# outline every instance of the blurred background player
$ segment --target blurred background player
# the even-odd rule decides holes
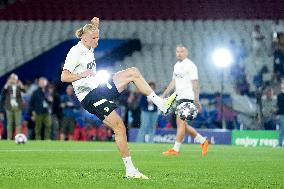
[[[262,55],[265,51],[266,47],[265,46],[265,37],[262,32],[261,29],[260,25],[255,25],[251,35],[252,37],[252,51],[253,53],[256,57]]]
[[[66,89],[66,93],[63,97],[62,95],[61,104],[61,106],[63,110],[63,114],[60,132],[60,140],[67,140],[65,139],[71,140],[73,139],[73,135],[74,129],[76,122],[76,117],[79,113],[80,109],[80,103],[74,93],[74,89],[73,89],[72,85],[68,85]]]
[[[32,95],[29,104],[30,102],[30,111],[32,114],[32,119],[35,123],[35,138],[36,140],[45,139],[51,139],[51,118],[50,103],[51,105],[53,99],[52,98],[48,93],[47,87],[48,81],[46,78],[42,77],[38,79],[38,89],[34,91]],[[44,132],[42,137],[42,128]]]
[[[284,140],[284,82],[282,82],[281,85],[281,91],[279,95],[277,97],[278,117],[279,115],[279,128],[280,126],[279,131],[280,131],[279,134],[279,146],[282,146],[283,148]]]
[[[7,121],[7,139],[9,140],[13,138],[14,128],[15,125],[16,134],[21,133],[22,110],[23,108],[23,101],[21,92],[25,91],[24,87],[22,83],[18,78],[17,74],[12,73],[6,83],[3,90],[1,95],[2,99],[1,100],[2,104],[6,111]]]
[[[199,90],[198,75],[198,71],[196,65],[192,61],[187,58],[188,55],[188,51],[186,47],[180,45],[176,47],[176,57],[178,61],[174,67],[173,78],[164,92],[162,97],[168,96],[169,92],[175,89],[177,96],[177,103],[176,101],[177,106],[183,102],[193,102],[196,106],[199,112],[201,112],[201,106],[199,100]],[[176,116],[177,130],[176,139],[174,147],[162,153],[166,156],[171,155],[179,155],[180,148],[182,143],[185,136],[185,132],[195,139],[195,141],[201,144],[202,150],[202,154],[203,158],[207,153],[209,143],[207,139],[199,134],[195,129],[187,124],[187,121],[185,121]]]
[[[114,110],[118,107],[113,101],[119,96],[122,91],[126,89],[129,83],[133,82],[138,89],[151,100],[152,100],[155,105],[165,113],[166,113],[177,96],[174,92],[167,100],[157,96],[145,80],[137,69],[133,67],[116,73],[113,75],[111,80],[105,83],[101,83],[101,78],[96,76],[96,64],[93,51],[98,45],[99,35],[99,18],[94,17],[91,21],[91,24],[87,24],[76,31],[76,35],[80,40],[77,45],[73,46],[68,53],[65,62],[61,76],[61,82],[72,82],[75,92],[84,109],[95,115],[114,131],[115,135],[115,140],[126,168],[126,177],[131,178],[148,179],[148,177],[139,172],[134,166],[132,162],[128,148],[125,125],[119,114]]]

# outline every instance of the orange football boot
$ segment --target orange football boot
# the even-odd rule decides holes
[[[202,157],[205,157],[206,156],[208,151],[209,143],[208,139],[207,138],[203,144],[201,144],[202,152]]]
[[[165,155],[163,156],[168,156],[172,155],[179,156],[179,152],[178,152],[171,148],[172,149],[169,149],[161,154]]]

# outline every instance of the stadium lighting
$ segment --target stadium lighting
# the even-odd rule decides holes
[[[216,49],[213,53],[212,58],[214,63],[217,67],[221,68],[221,104],[221,110],[222,128],[225,129],[226,129],[226,123],[224,117],[224,111],[223,109],[224,105],[223,101],[224,91],[224,69],[229,66],[233,62],[233,58],[231,53],[228,49],[224,48],[219,48],[221,49]]]
[[[227,67],[232,63],[233,59],[231,53],[228,49],[224,48],[219,48],[221,49],[216,49],[213,53],[212,57],[214,64],[218,67],[223,68]]]
[[[108,83],[110,76],[110,74],[105,70],[101,70],[96,73],[96,77],[98,77],[100,81],[100,84]]]

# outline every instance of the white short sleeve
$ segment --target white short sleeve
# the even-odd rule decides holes
[[[190,77],[191,80],[198,80],[198,73],[197,66],[193,64],[189,66],[188,69],[188,73]]]
[[[71,48],[67,55],[66,59],[65,60],[64,67],[63,65],[63,70],[67,70],[71,72],[73,72],[76,67],[79,63],[79,54],[78,50],[77,52],[75,48]]]

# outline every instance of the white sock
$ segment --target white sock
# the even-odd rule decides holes
[[[197,134],[195,138],[195,141],[201,144],[203,144],[205,142],[206,138],[202,136],[198,133]]]
[[[121,159],[123,160],[126,170],[126,171],[130,171],[135,169],[134,165],[133,164],[130,156],[126,157]]]
[[[165,104],[165,100],[162,98],[156,95],[154,91],[149,95],[147,96],[162,112],[166,112],[164,104]]]
[[[175,141],[175,143],[173,149],[178,152],[179,152],[180,148],[182,143]]]

